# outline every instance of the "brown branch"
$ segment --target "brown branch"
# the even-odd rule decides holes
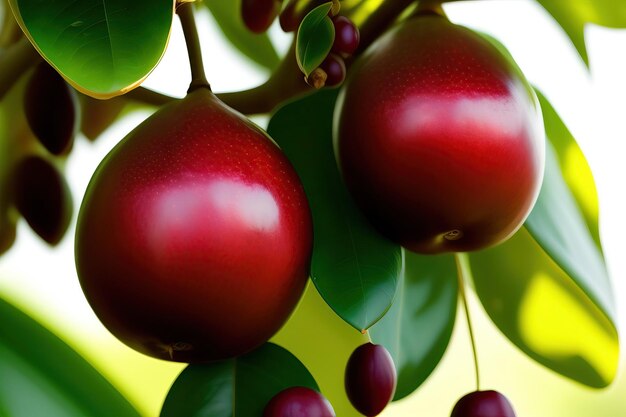
[[[247,115],[270,113],[283,102],[316,91],[305,82],[295,58],[295,42],[294,42],[279,66],[265,83],[248,90],[217,94],[222,101],[231,107]],[[414,3],[414,0],[385,0],[363,25],[361,31],[361,44],[355,56],[362,52],[392,24],[404,10]],[[175,98],[140,87],[126,94],[129,99],[156,106],[161,106],[177,99]],[[2,94],[1,86],[4,80],[12,77],[3,69],[0,76],[0,98]],[[36,54],[31,46],[29,49]],[[0,62],[0,68],[2,65],[2,56]]]
[[[363,52],[368,47],[383,33],[388,29],[407,8],[416,2],[415,0],[385,0],[376,10],[364,23],[360,29],[360,43],[355,55],[356,56]]]

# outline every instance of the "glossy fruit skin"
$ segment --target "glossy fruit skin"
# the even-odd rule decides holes
[[[335,30],[335,38],[331,50],[338,54],[349,56],[353,54],[358,47],[360,40],[360,34],[358,29],[350,19],[344,16],[337,16],[333,18],[333,23]]]
[[[321,69],[323,69],[327,76],[325,83],[325,87],[335,87],[340,85],[344,82],[346,75],[346,67],[343,58],[335,54],[330,53],[320,66]]]
[[[27,85],[24,98],[24,111],[29,125],[32,131],[49,152],[55,155],[65,154],[69,152],[79,125],[79,114],[78,99],[76,93],[58,73],[47,62],[41,62],[35,69]]]
[[[393,398],[397,383],[397,376],[394,363],[389,353],[383,346],[370,343],[366,343],[358,347],[351,355],[346,366],[345,377],[345,387],[347,395],[351,403],[361,414],[370,417],[380,414]]]
[[[73,211],[73,205],[70,190],[62,174],[49,162],[39,156],[28,156],[18,163],[13,174],[14,188],[14,204],[31,228],[48,244],[55,245],[62,239],[70,223]]]
[[[181,101],[167,105],[141,124],[110,152],[97,169],[87,189],[78,219],[75,246],[77,270],[82,288],[93,309],[105,326],[118,338],[136,350],[161,359],[184,362],[202,362],[233,357],[254,349],[270,338],[285,322],[300,298],[308,278],[312,248],[312,220],[304,190],[292,166],[269,136],[246,118],[223,104],[207,89],[199,88]]]
[[[269,28],[281,10],[282,4],[282,0],[242,0],[241,7],[241,16],[247,28],[254,33],[263,33]]]
[[[312,389],[305,387],[292,387],[282,391],[272,398],[264,410],[263,417],[335,417],[334,410],[328,401],[323,395]]]
[[[530,212],[538,195],[544,171],[545,141],[540,109],[534,92],[515,65],[483,37],[436,14],[412,17],[382,37],[366,52],[345,84],[335,110],[335,151],[345,182],[357,203],[375,227],[383,234],[412,251],[420,253],[440,253],[478,250],[504,241],[520,227]]]
[[[497,391],[490,390],[488,391],[477,391],[467,394],[458,401],[454,407],[450,417],[516,417],[513,409],[510,403],[506,397]]]

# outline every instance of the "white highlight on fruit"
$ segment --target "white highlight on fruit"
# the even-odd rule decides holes
[[[263,187],[257,184],[249,185],[242,184],[231,180],[222,180],[212,184],[209,190],[213,204],[220,213],[228,214],[236,217],[247,225],[250,229],[262,231],[270,231],[277,226],[279,219],[279,208],[271,193]]]

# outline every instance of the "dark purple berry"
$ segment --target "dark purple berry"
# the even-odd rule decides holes
[[[326,74],[325,87],[334,87],[340,85],[345,80],[346,74],[346,67],[343,58],[335,54],[331,53],[323,62],[320,67]]]
[[[335,417],[334,410],[328,401],[322,394],[312,389],[304,387],[292,387],[282,391],[272,398],[264,410],[263,417]]]
[[[281,9],[282,4],[282,0],[242,0],[241,7],[241,16],[247,28],[254,33],[263,33],[269,28]]]
[[[477,391],[467,394],[458,401],[452,410],[451,417],[515,417],[514,411],[510,403],[504,395],[496,391],[490,390],[488,391]]]
[[[333,22],[335,30],[335,37],[332,49],[333,52],[346,56],[352,55],[358,47],[360,39],[360,34],[358,29],[350,19],[344,16],[337,16],[333,18]]]
[[[394,396],[397,380],[395,367],[389,352],[382,346],[369,343],[360,346],[353,352],[348,361],[345,374],[345,388],[349,399],[354,407],[362,414],[368,417],[372,417],[381,413]]]
[[[30,129],[48,151],[55,155],[64,154],[70,150],[78,125],[78,103],[76,93],[58,73],[47,62],[41,62],[35,69],[26,87],[24,99],[24,110]]]
[[[44,240],[50,244],[55,244],[60,241],[69,225],[72,213],[72,204],[70,191],[63,177],[55,167],[41,157],[31,156],[21,161],[16,168],[14,176],[14,190],[15,205],[32,229]]]

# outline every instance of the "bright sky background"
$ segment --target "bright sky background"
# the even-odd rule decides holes
[[[626,329],[626,262],[624,238],[626,231],[626,200],[624,192],[626,141],[626,32],[591,26],[585,31],[592,71],[586,69],[570,42],[547,13],[532,1],[519,0],[466,1],[449,4],[445,8],[452,21],[492,34],[507,46],[529,80],[545,93],[579,142],[589,161],[596,179],[601,207],[601,231],[608,267],[613,280],[622,329]],[[73,227],[58,248],[50,250],[36,238],[22,221],[19,227],[17,245],[0,259],[0,294],[6,295],[24,305],[33,313],[74,339],[91,338],[91,343],[101,342],[109,349],[116,349],[86,303],[77,281],[73,261]],[[624,417],[606,404],[626,397],[626,384],[623,372],[614,387],[601,393],[584,389],[545,370],[519,354],[484,317],[482,310],[472,298],[472,308],[477,321],[477,335],[486,386],[503,390],[513,401],[521,417]],[[472,388],[471,357],[463,320],[458,322],[452,345],[439,368],[425,385],[412,397],[391,408],[386,416],[410,416],[447,417],[455,399]],[[215,92],[244,89],[259,84],[266,76],[222,41],[209,15],[204,12],[199,22],[208,76]],[[112,146],[145,117],[147,113],[136,113],[112,128],[93,145],[80,138],[68,162],[67,176],[74,194],[77,213],[82,194],[95,167]],[[147,86],[178,96],[184,95],[189,78],[180,28],[176,20],[170,47],[162,63],[146,82]],[[271,33],[284,50],[289,39],[274,26]],[[577,407],[564,412],[574,398]],[[173,376],[181,368],[174,366],[169,371]],[[147,407],[152,413],[159,407]],[[152,362],[145,361],[144,371]],[[124,387],[132,394],[134,387]]]

